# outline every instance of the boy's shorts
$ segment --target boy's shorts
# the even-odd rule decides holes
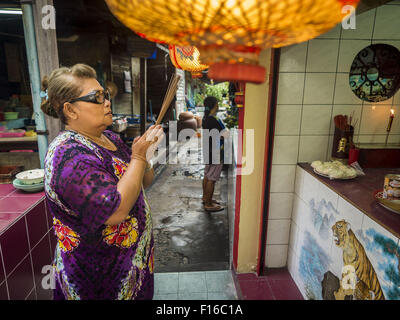
[[[213,181],[218,181],[222,172],[223,164],[208,164],[205,166],[204,175],[208,180]]]

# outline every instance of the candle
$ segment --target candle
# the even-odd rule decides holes
[[[391,109],[391,115],[390,113],[389,123],[387,128],[387,132],[390,132],[394,117],[394,109]]]

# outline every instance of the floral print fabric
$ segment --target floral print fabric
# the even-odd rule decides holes
[[[45,160],[45,182],[46,204],[53,217],[54,231],[58,241],[55,254],[54,265],[56,280],[56,288],[54,292],[54,299],[68,299],[72,300],[85,299],[153,299],[153,245],[152,222],[150,208],[143,189],[126,220],[115,226],[108,226],[104,224],[119,206],[122,197],[117,189],[117,184],[127,168],[130,158],[130,149],[120,140],[119,136],[109,131],[105,131],[105,135],[117,146],[117,150],[113,151],[100,147],[76,132],[63,130],[50,144]]]

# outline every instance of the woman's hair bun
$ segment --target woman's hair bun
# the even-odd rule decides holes
[[[46,114],[51,117],[55,118],[59,118],[59,117],[55,109],[53,108],[48,99],[44,99],[41,104],[41,110]]]
[[[44,96],[41,105],[41,110],[46,114],[51,117],[55,118],[59,118],[59,117],[56,111],[52,106],[47,96],[45,98]],[[41,89],[44,92],[46,92],[48,88],[48,76],[45,76],[42,78]]]
[[[41,86],[42,91],[46,91],[48,88],[48,78],[49,80],[48,76],[44,76],[42,79]]]

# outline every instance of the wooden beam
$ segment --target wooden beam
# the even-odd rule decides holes
[[[47,5],[53,6],[53,0],[36,0],[32,2],[33,8],[33,13],[35,25],[35,31],[38,55],[40,76],[42,80],[44,76],[49,75],[53,70],[59,67],[58,51],[56,35],[56,29],[44,29],[42,26],[42,19],[48,13],[42,14],[42,8]],[[45,115],[46,127],[49,133],[47,137],[48,139],[48,143],[50,143],[63,127],[59,119],[56,119]]]

